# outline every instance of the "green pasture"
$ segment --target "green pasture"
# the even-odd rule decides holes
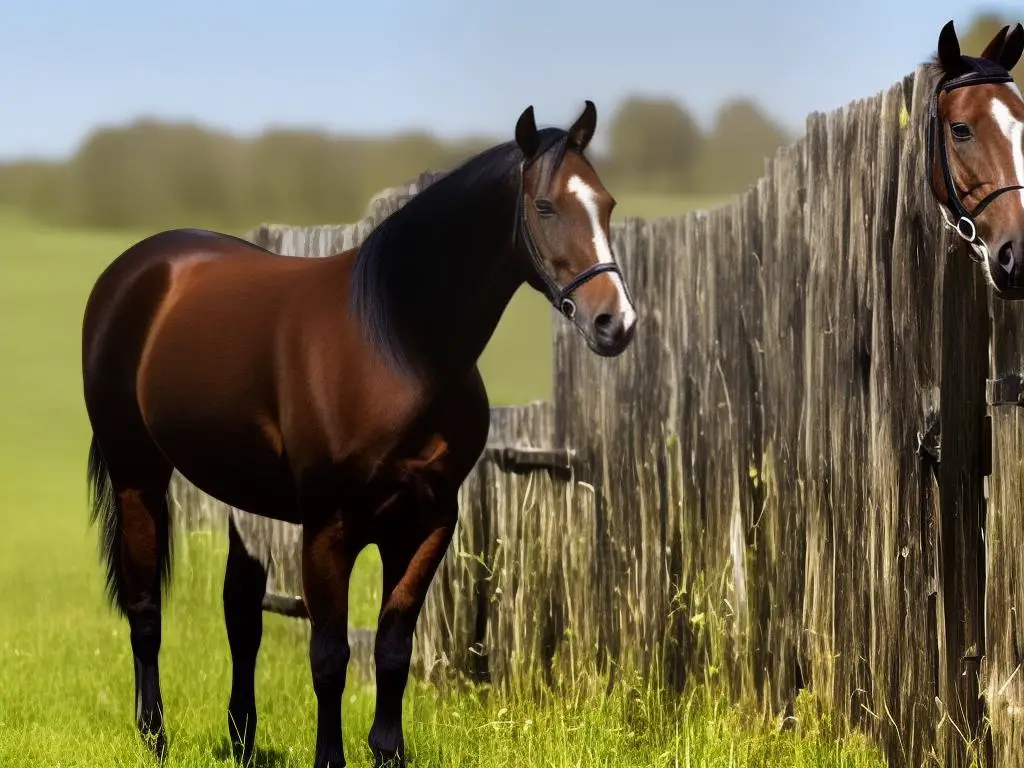
[[[87,528],[85,465],[88,429],[80,392],[80,318],[87,292],[98,273],[120,251],[146,233],[69,231],[39,226],[13,213],[0,214],[0,643],[0,766],[151,766],[134,732],[132,667],[127,628],[104,604],[95,530]],[[409,688],[406,712],[407,738],[415,766],[880,766],[884,764],[860,737],[852,736],[804,699],[788,727],[751,709],[726,704],[711,687],[697,686],[681,701],[670,701],[638,680],[605,696],[598,680],[579,680],[572,695],[538,701],[486,692],[441,693],[416,683]],[[225,553],[224,537],[194,534],[179,542],[174,588],[165,614],[161,674],[170,735],[170,766],[228,765],[226,710],[230,671],[219,596]],[[268,614],[256,687],[260,710],[258,766],[310,766],[314,741],[315,705],[310,683],[303,624]],[[545,397],[550,392],[549,309],[538,297],[523,295],[516,298],[482,363],[495,404]],[[352,678],[345,699],[345,729],[350,766],[368,765],[365,743],[373,708],[373,684]],[[352,594],[353,623],[372,626],[379,593],[376,559],[368,552],[362,560]],[[686,210],[694,201],[653,198],[621,201],[619,215],[666,215]]]

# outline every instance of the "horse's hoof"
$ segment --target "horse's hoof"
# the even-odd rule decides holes
[[[251,714],[242,720],[243,728],[236,727],[236,721],[229,712],[228,726],[233,758],[236,763],[241,766],[250,766],[253,758],[255,738],[256,722],[256,714]]]
[[[339,749],[325,749],[321,751],[318,749],[314,762],[314,768],[345,768],[346,764],[343,752]]]
[[[154,756],[162,765],[166,760],[168,751],[165,733],[163,727],[159,730],[155,732],[140,731],[141,738]]]
[[[393,752],[385,753],[377,750],[373,750],[373,768],[406,768],[405,754]]]
[[[246,768],[252,764],[254,752],[254,744],[252,739],[249,739],[244,742],[239,742],[232,739],[232,755],[235,763]]]

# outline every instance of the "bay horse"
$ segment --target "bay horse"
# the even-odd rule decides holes
[[[1024,100],[1009,71],[1018,63],[1024,50],[1024,28],[1019,22],[1012,30],[1005,25],[990,41],[978,58],[962,55],[952,20],[941,29],[937,53],[928,70],[936,82],[928,109],[927,142],[927,172],[932,193],[938,201],[945,224],[967,242],[998,297],[1010,300],[1024,300]]]
[[[613,201],[584,152],[596,128],[596,108],[589,100],[570,129],[537,128],[532,105],[521,113],[512,140],[489,148],[441,177],[375,228],[360,247],[320,259],[286,258],[225,234],[187,228],[162,232],[135,243],[109,265],[93,286],[83,317],[83,394],[93,433],[88,458],[92,519],[100,521],[108,600],[129,625],[134,664],[137,729],[160,760],[167,752],[158,666],[162,603],[170,578],[172,544],[167,495],[173,469],[211,497],[252,514],[302,525],[302,595],[311,625],[310,667],[317,708],[315,767],[344,766],[340,699],[346,682],[349,578],[357,554],[370,543],[378,546],[383,568],[383,596],[375,642],[376,704],[368,740],[375,764],[405,765],[402,707],[416,622],[433,576],[452,538],[458,515],[457,491],[484,449],[489,427],[489,401],[476,363],[511,297],[524,282],[540,292],[576,327],[594,353],[611,358],[624,352],[633,338],[637,313],[608,241]],[[256,721],[254,682],[266,573],[234,543],[225,574],[224,613],[233,666],[227,721],[234,755],[242,763],[252,759]]]

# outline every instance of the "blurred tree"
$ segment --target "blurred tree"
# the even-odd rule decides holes
[[[649,191],[673,192],[683,190],[689,185],[691,173],[702,149],[704,138],[695,120],[682,106],[670,99],[631,97],[622,103],[613,115],[609,129],[610,133],[608,168],[619,184]]]
[[[57,207],[64,175],[66,171],[66,163],[60,162],[27,160],[0,165],[0,206],[22,209],[35,216],[51,212]]]
[[[158,164],[161,140],[166,138],[163,126],[146,121],[140,121],[126,128],[98,130],[91,135],[71,160],[65,179],[59,216],[74,223],[110,227],[127,227],[153,223],[159,212],[168,212],[173,208],[171,191]]]
[[[1014,26],[1019,21],[1024,22],[1024,18],[1014,19],[1007,19],[993,13],[983,13],[976,16],[965,32],[958,34],[962,53],[966,55],[979,56],[985,47],[1004,25]],[[1024,57],[1011,72],[1018,85],[1024,87]]]
[[[276,220],[304,224],[337,222],[352,218],[360,203],[358,189],[363,171],[357,149],[347,142],[335,140],[323,133],[297,130],[275,129],[266,132],[247,147],[245,167],[240,175],[244,180],[247,216],[252,221]]]
[[[751,99],[742,98],[729,101],[718,110],[714,126],[694,171],[694,183],[700,192],[718,194],[739,193],[763,175],[765,159],[793,139],[778,125]]]

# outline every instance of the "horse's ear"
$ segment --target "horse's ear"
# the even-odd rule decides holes
[[[1012,70],[1019,62],[1024,51],[1024,26],[1019,22],[1007,36],[1001,51],[998,61],[1007,71]]]
[[[533,159],[539,147],[539,137],[534,115],[534,109],[531,104],[523,112],[517,122],[515,130],[515,140],[527,161]]]
[[[963,74],[966,70],[961,54],[959,42],[954,27],[954,23],[951,19],[941,30],[938,43],[938,61],[947,76],[954,77]]]
[[[593,137],[596,127],[596,122],[597,118],[595,105],[589,100],[587,100],[582,114],[568,131],[569,136],[572,142],[579,147],[581,151],[585,149]]]
[[[996,63],[1000,63],[1000,58],[1007,36],[1009,29],[1009,25],[1004,25],[988,44],[980,55],[980,58],[984,58]]]

